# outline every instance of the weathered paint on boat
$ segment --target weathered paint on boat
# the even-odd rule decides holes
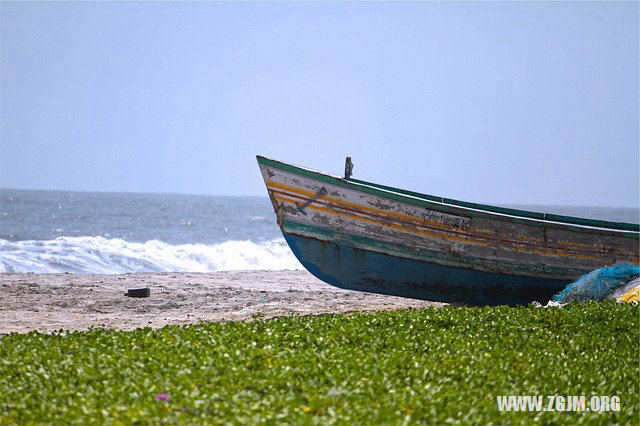
[[[449,302],[461,302],[475,304],[525,304],[534,300],[545,302],[576,278],[595,269],[621,261],[638,262],[639,225],[618,223],[523,211],[452,200],[398,189],[354,179],[334,176],[258,156],[258,162],[282,232],[292,250],[306,269],[325,282],[342,288]]]

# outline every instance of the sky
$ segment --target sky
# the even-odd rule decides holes
[[[184,193],[223,195],[267,195],[255,158],[256,154],[340,175],[347,155],[353,157],[355,178],[456,199],[499,204],[583,205],[639,207],[639,2],[481,2],[356,2],[301,3],[197,2],[1,2],[0,7],[0,186],[5,188]]]

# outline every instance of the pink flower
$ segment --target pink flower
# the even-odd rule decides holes
[[[168,394],[164,393],[162,393],[155,396],[155,400],[158,401],[168,402],[169,400],[169,398]]]

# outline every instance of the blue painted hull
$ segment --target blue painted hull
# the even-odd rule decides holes
[[[561,291],[569,282],[565,280],[556,280],[483,272],[470,269],[457,268],[384,254],[326,241],[285,233],[284,237],[295,255],[305,268],[319,279],[340,288],[445,302],[457,302],[478,305],[527,305],[534,300],[545,304],[555,294]]]

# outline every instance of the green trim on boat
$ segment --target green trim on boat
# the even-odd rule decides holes
[[[343,179],[260,156],[256,156],[258,163],[303,176],[344,187],[416,205],[424,206],[431,209],[449,213],[460,214],[460,209],[464,209],[464,215],[503,220],[535,226],[552,226],[578,232],[584,232],[584,230],[574,225],[598,228],[603,231],[612,230],[631,231],[615,234],[638,239],[640,231],[640,225],[631,223],[615,222],[535,212],[467,202],[424,194],[373,183],[353,178]],[[550,223],[543,223],[532,221],[521,222],[518,218],[541,220]],[[495,213],[507,216],[498,216],[490,213]]]

